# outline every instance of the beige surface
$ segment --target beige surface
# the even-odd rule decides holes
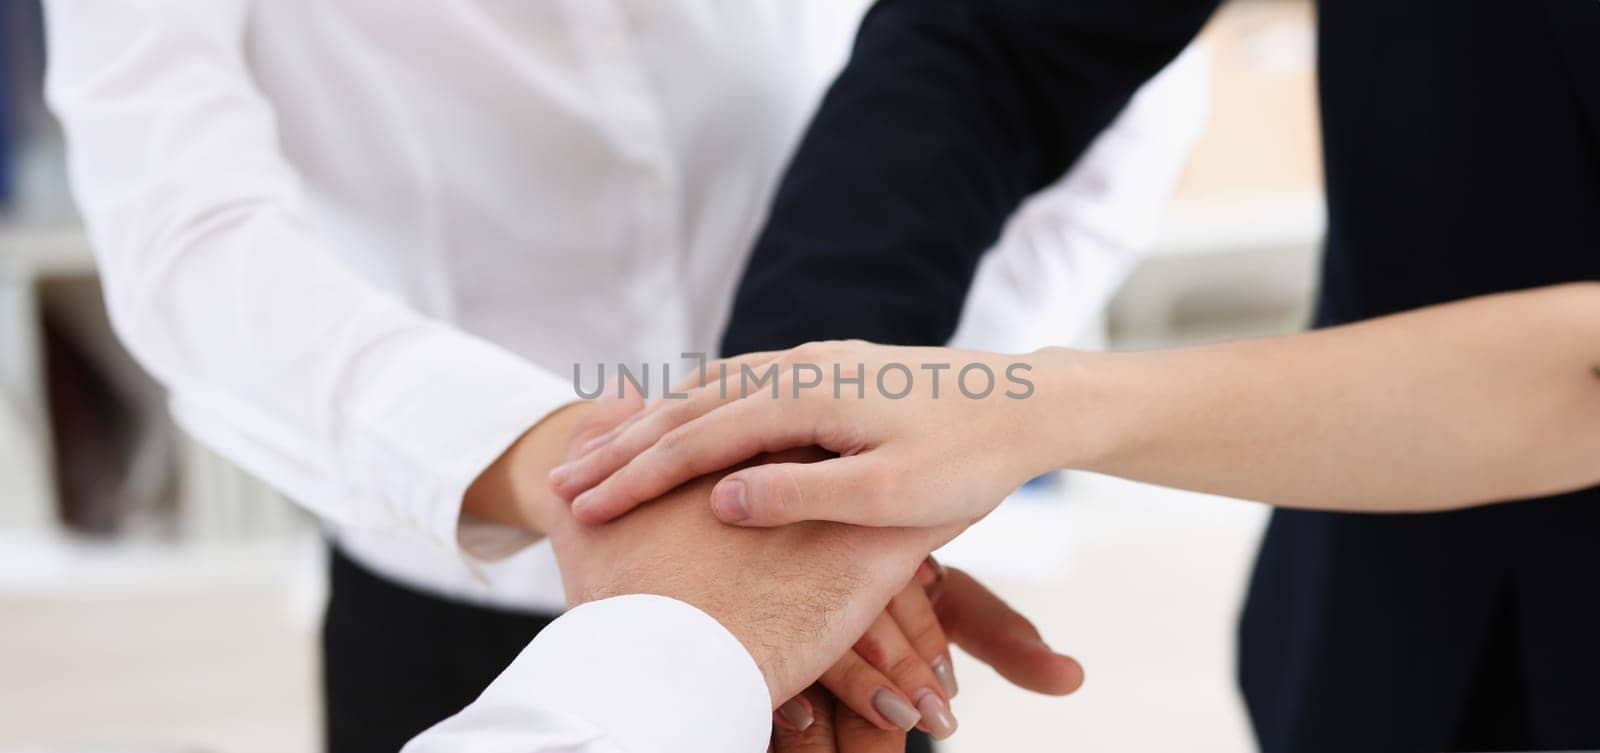
[[[317,738],[312,713],[315,690],[312,635],[289,625],[280,589],[259,586],[210,589],[133,598],[103,597],[88,600],[0,597],[0,749],[23,743],[100,743],[136,746],[173,745],[189,750],[243,753],[290,753],[313,750]]]

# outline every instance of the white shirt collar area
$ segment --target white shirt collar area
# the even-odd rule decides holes
[[[771,738],[770,694],[758,666],[742,644],[715,619],[687,603],[657,595],[629,595],[593,602],[575,608],[544,629],[473,704],[410,741],[402,753],[539,753],[547,751],[594,753],[761,753]]]

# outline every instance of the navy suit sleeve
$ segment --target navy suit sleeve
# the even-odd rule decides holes
[[[881,0],[864,19],[849,64],[829,89],[778,190],[739,287],[721,349],[728,354],[788,347],[815,339],[859,338],[889,344],[942,344],[952,335],[979,257],[996,239],[1006,219],[1027,196],[1061,176],[1144,82],[1180,52],[1212,13],[1218,0]]]

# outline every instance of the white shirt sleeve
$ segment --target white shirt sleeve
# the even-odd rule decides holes
[[[952,347],[1020,353],[1051,345],[1081,345],[1117,290],[1157,240],[1157,234],[1193,148],[1203,132],[1209,111],[1209,54],[1202,46],[1192,45],[1141,89],[1113,122],[1093,142],[1069,172],[1025,202],[1011,218],[995,247],[981,260],[957,330],[950,343]]]
[[[570,611],[546,628],[470,706],[411,740],[402,753],[539,753],[547,750],[580,753],[762,753],[770,740],[771,698],[758,666],[737,639],[714,619],[688,604],[661,596],[630,595],[589,603]]]
[[[173,392],[181,423],[202,440],[338,526],[421,528],[442,546],[458,551],[458,521],[463,491],[512,441],[553,409],[575,399],[569,383],[496,346],[420,315],[355,275],[327,252],[307,216],[297,176],[278,150],[273,110],[254,84],[243,53],[248,0],[50,0],[46,3],[49,38],[48,96],[68,139],[73,187],[94,245],[113,325],[136,359]]]

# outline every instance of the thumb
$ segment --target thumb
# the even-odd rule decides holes
[[[713,512],[725,523],[754,527],[777,526],[807,520],[821,520],[869,526],[882,525],[888,492],[886,480],[880,478],[879,465],[861,454],[807,463],[782,462],[751,466],[728,475],[716,484],[711,493]]]

